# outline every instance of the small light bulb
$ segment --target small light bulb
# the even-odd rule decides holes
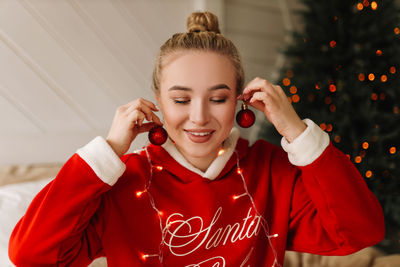
[[[378,6],[377,2],[373,1],[371,4],[371,8],[372,10],[376,10],[378,7]]]
[[[233,198],[235,200],[242,197],[247,195],[247,193],[244,193],[240,195],[233,195],[232,199]]]
[[[237,168],[237,172],[238,174],[242,174],[242,169],[241,168]]]
[[[370,81],[374,81],[375,77],[376,76],[372,73],[371,72],[368,76],[368,78]]]
[[[158,257],[158,254],[150,254],[152,255],[148,254],[141,253],[141,259],[145,261],[146,260],[148,259],[146,258],[153,257]]]
[[[289,78],[284,78],[282,81],[283,85],[285,86],[289,86],[291,82]]]
[[[161,166],[155,166],[155,168],[159,171],[163,170],[163,167]]]
[[[143,191],[137,191],[136,194],[137,197],[141,197],[141,195],[145,192],[147,191],[145,190]]]
[[[369,145],[369,143],[367,142],[363,142],[362,146],[364,149],[368,149]]]

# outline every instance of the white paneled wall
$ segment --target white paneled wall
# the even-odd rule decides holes
[[[208,9],[219,16],[222,31],[236,43],[243,55],[247,78],[255,76],[271,77],[279,62],[278,49],[283,45],[288,17],[285,12],[291,12],[291,1],[287,0],[263,0],[175,0],[171,1],[155,0],[0,0],[0,165],[30,163],[64,162],[79,148],[98,135],[106,136],[117,107],[139,97],[155,101],[150,88],[153,64],[160,45],[174,33],[186,31],[186,18],[193,10]],[[131,150],[141,147],[148,141],[143,133],[132,145]],[[250,129],[243,134],[250,137]]]
[[[235,42],[242,54],[245,64],[246,76],[248,80],[258,76],[273,80],[277,78],[274,74],[278,69],[277,63],[278,59],[281,55],[278,52],[283,49],[286,44],[285,37],[294,27],[293,16],[293,11],[303,8],[299,5],[295,5],[294,1],[284,0],[270,0],[266,1],[260,0],[227,0],[226,13],[226,34]]]

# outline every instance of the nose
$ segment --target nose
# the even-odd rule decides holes
[[[191,122],[197,125],[202,126],[206,125],[210,120],[210,108],[207,104],[206,101],[198,100],[200,101],[192,101],[190,108],[190,118]]]

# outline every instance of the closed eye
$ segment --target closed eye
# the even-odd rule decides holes
[[[187,104],[191,101],[190,100],[186,100],[174,99],[174,101],[173,99],[174,103],[179,104]]]
[[[188,99],[173,99],[174,103],[177,104],[186,104],[190,103],[190,100]],[[211,102],[218,103],[224,103],[226,102],[226,98],[222,98],[224,99],[210,99]]]
[[[225,103],[226,101],[226,99],[224,98],[222,99],[211,99],[212,102],[219,103]]]

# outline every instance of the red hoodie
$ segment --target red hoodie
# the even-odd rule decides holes
[[[283,138],[282,145],[288,154],[280,148],[260,140],[250,147],[247,141],[232,134],[225,144],[225,153],[214,161],[206,173],[202,173],[184,160],[171,143],[161,147],[150,145],[138,154],[128,154],[119,159],[102,137],[98,137],[81,149],[67,161],[55,179],[39,193],[15,228],[10,239],[9,252],[11,260],[18,266],[87,266],[95,257],[106,256],[109,267],[118,266],[282,266],[285,249],[327,255],[344,255],[377,243],[384,237],[383,215],[380,205],[348,158],[333,146],[326,134],[308,120],[307,130],[290,145]]]

